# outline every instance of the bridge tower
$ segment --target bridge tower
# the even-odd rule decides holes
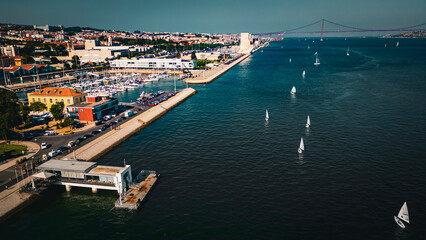
[[[320,41],[323,41],[323,31],[324,23],[324,19],[322,19],[322,24],[321,37]]]

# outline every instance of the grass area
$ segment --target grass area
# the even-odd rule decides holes
[[[8,159],[17,157],[22,155],[22,151],[27,152],[27,150],[26,146],[19,145],[7,144],[2,143],[1,145],[0,143],[0,161],[3,161]]]

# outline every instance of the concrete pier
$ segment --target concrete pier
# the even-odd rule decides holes
[[[134,210],[138,210],[141,204],[145,199],[148,194],[158,179],[160,177],[154,171],[150,171],[149,175],[147,177],[137,184],[129,188],[129,190],[123,195],[125,196],[120,196],[120,199],[116,201],[115,206],[115,208],[120,209]]]
[[[187,79],[185,83],[192,84],[204,84],[209,83],[213,81],[228,71],[233,67],[250,56],[252,55],[250,54],[244,54],[237,59],[235,60],[231,63],[227,65],[222,65],[216,68],[206,71],[205,70],[204,77],[202,75],[198,77],[194,78]]]
[[[111,131],[99,137],[75,151],[77,158],[88,161],[93,161],[100,157],[108,151],[122,142],[132,135],[144,128],[163,115],[191,96],[196,93],[196,89],[188,88],[181,91],[166,101],[155,106],[125,123],[120,126],[120,130]],[[73,152],[63,158],[73,159]]]

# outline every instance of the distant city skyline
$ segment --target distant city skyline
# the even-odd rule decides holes
[[[315,1],[308,1],[304,0],[296,1],[268,0],[261,1],[245,0],[228,1],[222,0],[217,0],[213,2],[197,2],[185,0],[177,1],[167,0],[150,2],[131,0],[120,2],[108,0],[100,1],[87,1],[77,0],[70,2],[43,0],[42,1],[16,2],[9,1],[3,3],[0,18],[0,23],[6,23],[30,25],[63,25],[67,27],[78,26],[114,30],[132,31],[165,32],[220,33],[232,33],[247,32],[254,33],[286,30],[311,23],[323,18],[343,24],[362,28],[377,29],[399,28],[426,22],[426,0],[411,0],[407,1],[393,0],[384,1],[378,0],[368,0],[353,1],[349,0],[335,1],[331,0]],[[313,26],[313,30],[319,27]]]

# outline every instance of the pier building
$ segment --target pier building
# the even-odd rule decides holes
[[[111,63],[111,67],[120,68],[139,68],[150,69],[154,68],[165,69],[194,69],[196,66],[196,61],[192,60],[192,61],[180,59],[162,59],[144,58],[140,58],[136,60],[125,59],[127,60],[113,60]]]
[[[54,174],[57,180],[56,184],[65,186],[67,191],[70,191],[72,187],[92,188],[92,192],[96,193],[98,189],[109,190],[113,190],[121,194],[127,190],[134,179],[132,179],[131,166],[127,165],[123,167],[99,165],[95,162],[91,162],[70,160],[64,160],[52,159],[35,168],[36,169]]]

